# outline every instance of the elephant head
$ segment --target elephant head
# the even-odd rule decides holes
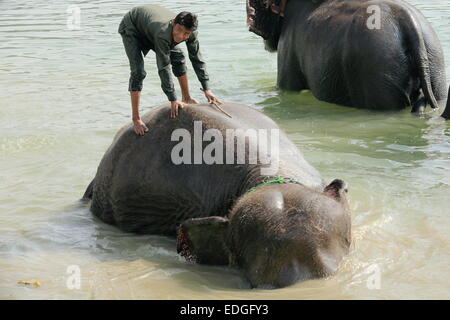
[[[282,29],[283,21],[279,14],[279,9],[275,9],[280,6],[281,0],[246,0],[247,18],[247,23],[250,31],[262,37],[265,41],[266,49],[272,52],[277,51],[279,41]],[[299,1],[310,2],[319,5],[325,0],[294,0]]]
[[[335,180],[321,192],[296,184],[278,184],[266,185],[240,197],[226,218],[222,217],[213,217],[190,219],[181,226],[178,235],[178,252],[191,261],[210,264],[233,264],[241,268],[252,287],[263,288],[278,288],[287,286],[299,281],[327,276],[336,272],[340,261],[348,252],[351,242],[351,220],[347,197],[347,186],[342,180]]]
[[[265,41],[266,49],[270,51],[277,51],[278,43],[281,33],[282,23],[282,18],[277,14],[272,11],[272,5],[278,4],[281,0],[247,0],[247,23],[250,31],[262,37]]]

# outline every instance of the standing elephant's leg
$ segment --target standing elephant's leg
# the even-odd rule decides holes
[[[280,58],[279,54],[278,61],[278,79],[277,84],[280,89],[292,91],[300,91],[308,88],[303,74],[300,69],[298,62],[293,59],[286,59]]]
[[[364,60],[359,60],[356,56],[351,64],[345,66],[345,80],[349,93],[350,100],[352,106],[378,110],[399,110],[411,105],[410,92],[408,93],[409,85],[401,86],[396,84],[401,83],[406,84],[410,82],[408,65],[395,62],[398,61],[405,61],[400,58],[397,60],[394,59],[387,61],[383,57],[377,56],[372,59],[375,63],[368,63]],[[383,70],[378,66],[386,66]],[[395,72],[390,71],[395,69]]]
[[[279,42],[278,47],[278,71],[277,82],[278,88],[283,89],[281,90],[299,91],[306,89],[308,89],[307,83],[301,69],[299,61],[295,53],[295,48],[292,47],[292,43],[289,43],[287,36],[283,37],[283,35]]]

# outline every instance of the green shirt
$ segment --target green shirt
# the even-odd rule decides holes
[[[158,70],[161,81],[161,86],[170,101],[177,101],[174,86],[170,72],[174,57],[181,61],[176,62],[178,68],[172,67],[176,76],[182,76],[185,72],[184,57],[180,49],[175,47],[179,44],[173,40],[172,34],[173,26],[171,21],[177,15],[169,10],[156,5],[146,5],[133,8],[126,14],[119,28],[119,33],[121,33],[121,28],[125,27],[128,34],[134,34],[139,40],[140,47],[145,57],[149,50],[155,50]],[[190,60],[198,78],[205,90],[209,90],[209,77],[206,69],[206,65],[201,55],[199,45],[198,36],[198,32],[194,31],[186,42]],[[143,68],[143,64],[136,64]]]

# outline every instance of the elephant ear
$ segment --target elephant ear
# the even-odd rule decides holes
[[[346,182],[340,179],[334,179],[329,185],[325,187],[324,192],[327,196],[331,197],[339,202],[345,198],[345,195],[348,191],[348,186]]]
[[[217,216],[202,218],[195,218],[187,220],[177,229],[177,251],[181,256],[185,257],[188,262],[203,264],[218,265],[227,265],[229,262],[229,251],[226,242],[229,224],[229,220],[225,218]]]

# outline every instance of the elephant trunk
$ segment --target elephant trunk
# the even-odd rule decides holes
[[[447,103],[446,108],[445,107],[444,111],[441,116],[446,119],[450,119],[450,88],[449,86],[449,91]]]

